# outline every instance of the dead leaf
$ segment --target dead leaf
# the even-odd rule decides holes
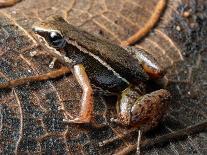
[[[53,81],[39,82],[29,85],[25,85],[5,91],[0,89],[0,152],[4,154],[15,153],[21,154],[24,153],[39,154],[43,153],[72,154],[76,153],[83,154],[111,154],[119,151],[136,143],[137,137],[136,131],[126,128],[110,124],[110,118],[116,115],[114,107],[115,99],[109,99],[105,100],[102,96],[95,96],[95,118],[93,123],[97,126],[89,125],[72,125],[70,126],[63,124],[62,120],[65,116],[65,112],[71,115],[76,115],[79,101],[81,94],[81,90],[77,83],[72,76],[67,76]],[[145,1],[140,0],[51,0],[25,0],[10,8],[1,9],[0,20],[0,82],[4,82],[9,79],[18,79],[18,78],[41,74],[49,71],[48,65],[51,59],[40,48],[35,48],[36,44],[31,35],[31,25],[36,21],[43,20],[51,15],[61,15],[72,24],[80,27],[90,32],[104,37],[118,44],[144,26],[152,13],[158,0]],[[206,120],[207,116],[207,110],[206,106],[207,96],[207,74],[206,70],[207,66],[207,42],[206,37],[207,29],[206,25],[207,11],[207,5],[205,0],[196,1],[194,0],[169,0],[166,10],[158,24],[143,40],[136,44],[137,47],[142,48],[148,51],[156,57],[168,71],[167,77],[171,82],[168,88],[173,93],[173,100],[168,113],[165,119],[157,129],[148,133],[144,138],[153,138]],[[206,131],[195,135],[190,136],[183,141],[171,142],[167,145],[145,150],[145,154],[206,154]],[[30,52],[36,50],[39,56],[31,57]],[[190,16],[183,16],[184,12],[190,10]],[[124,138],[115,138],[120,137],[127,133],[131,133]],[[103,141],[110,141],[103,145]]]

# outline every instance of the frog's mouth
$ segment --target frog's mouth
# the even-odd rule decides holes
[[[72,60],[65,56],[64,51],[63,49],[66,43],[66,42],[59,31],[53,30],[47,30],[37,27],[35,27],[32,29],[35,34],[35,40],[50,54],[54,57],[58,59],[61,62],[68,65],[73,63],[73,60]],[[58,36],[53,36],[56,37],[56,40],[53,40],[53,44],[51,41],[51,34],[57,35],[58,33]]]

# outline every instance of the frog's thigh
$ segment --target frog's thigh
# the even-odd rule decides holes
[[[167,109],[170,98],[170,94],[167,90],[161,89],[142,96],[137,96],[136,100],[135,98],[133,90],[129,90],[129,93],[124,92],[125,94],[121,96],[124,97],[120,100],[119,107],[118,118],[119,122],[125,125],[130,125],[148,128],[145,130],[147,130],[157,125],[157,124],[162,117],[166,110]],[[134,95],[132,95],[132,100],[131,98],[129,94],[130,94],[133,93]]]
[[[90,122],[92,116],[93,106],[93,91],[91,86],[90,81],[87,74],[86,74],[84,66],[81,64],[77,64],[79,65],[75,65],[73,69],[73,73],[76,79],[81,87],[83,91],[82,97],[80,103],[81,105],[79,117],[76,118],[72,120],[65,120],[65,122],[72,123],[86,123]]]
[[[168,107],[170,100],[171,95],[170,94],[167,90],[163,89],[161,89],[148,94],[147,94],[139,98],[134,104],[131,109],[131,124],[136,126],[136,125],[140,126],[139,125],[145,129],[143,130],[148,130],[156,126],[159,122],[165,113]]]

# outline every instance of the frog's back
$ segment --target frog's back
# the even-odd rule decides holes
[[[65,37],[66,35],[67,37],[66,39],[69,41],[73,41],[77,44],[84,48],[89,52],[90,52],[98,57],[109,65],[119,74],[130,82],[135,83],[137,83],[141,81],[145,81],[148,79],[148,75],[144,72],[139,63],[136,59],[129,54],[126,50],[119,46],[111,43],[106,40],[92,35],[69,24],[63,19],[59,17],[58,21],[56,18],[55,23],[57,25],[59,25],[59,28]]]
[[[66,31],[62,33],[67,33],[67,35],[66,35],[70,41],[76,41],[76,43],[87,50],[87,51],[92,53],[97,56],[104,61],[123,77],[129,81],[132,82],[136,83],[140,81],[144,81],[148,79],[148,76],[143,70],[136,59],[129,54],[126,50],[119,46],[111,43],[106,40],[102,39],[98,37],[94,37],[94,36],[71,25],[64,21],[64,23],[62,20],[61,24],[65,24],[62,26],[66,27],[67,25],[67,29],[63,29]]]

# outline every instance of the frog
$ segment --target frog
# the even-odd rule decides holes
[[[82,90],[82,96],[80,102],[80,109],[78,117],[64,119],[64,123],[69,123],[82,124],[91,122],[93,115],[94,96],[97,92],[110,95],[117,95],[116,112],[117,110],[116,118],[111,118],[111,121],[126,126],[131,126],[140,128],[142,127],[148,130],[156,126],[166,112],[171,99],[171,95],[169,91],[165,89],[160,89],[146,93],[146,83],[150,80],[156,80],[161,79],[165,76],[166,72],[152,55],[142,49],[137,50],[137,48],[131,47],[122,47],[103,38],[91,34],[82,29],[76,27],[70,24],[63,18],[59,16],[52,16],[46,20],[34,24],[32,28],[36,39],[43,48],[54,58],[65,66],[69,68],[80,86]]]

